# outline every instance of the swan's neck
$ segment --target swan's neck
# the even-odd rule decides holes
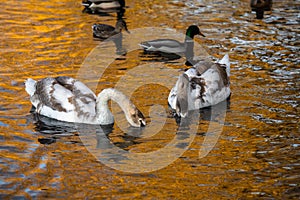
[[[186,117],[188,113],[189,104],[191,104],[190,99],[188,93],[190,90],[189,86],[190,86],[189,82],[189,78],[186,74],[182,74],[179,78],[176,85],[177,89],[177,94],[176,107],[176,111],[177,115],[182,117]]]
[[[98,95],[97,100],[96,111],[97,115],[96,117],[100,124],[112,124],[114,121],[113,115],[109,109],[108,105],[108,101],[111,100],[115,101],[120,106],[123,111],[125,115],[127,120],[130,121],[131,116],[130,115],[130,109],[131,109],[133,105],[130,101],[124,94],[117,90],[112,88],[107,88],[109,89],[105,89],[100,93]]]

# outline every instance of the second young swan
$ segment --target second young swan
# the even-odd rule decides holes
[[[138,127],[146,125],[145,119],[143,115],[129,99],[124,94],[117,90],[112,88],[104,89],[96,96],[86,85],[79,81],[70,77],[61,76],[54,78],[45,78],[38,81],[31,79],[27,79],[25,83],[25,89],[30,96],[31,103],[36,108],[35,111],[39,114],[44,116],[62,121],[78,123],[95,124],[106,125],[114,123],[114,118],[108,106],[108,101],[111,100],[117,102],[123,111],[127,120],[131,126]]]
[[[209,60],[203,60],[199,62],[191,68],[184,73],[179,76],[179,78],[169,94],[168,102],[172,109],[176,110],[176,114],[182,117],[186,117],[189,110],[194,110],[215,105],[227,99],[231,95],[230,88],[230,83],[229,79],[230,75],[230,65],[229,56],[226,54],[223,59],[216,63]]]

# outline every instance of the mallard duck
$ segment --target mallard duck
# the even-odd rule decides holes
[[[256,18],[259,19],[263,19],[264,13],[264,11],[270,11],[272,6],[272,0],[251,0],[250,3],[251,9],[256,12]]]
[[[117,20],[115,27],[111,26],[112,25],[102,24],[94,24],[92,27],[93,33],[93,37],[96,38],[100,39],[102,40],[107,39],[120,33],[122,33],[121,32],[123,28],[129,33],[126,23],[122,18],[121,20]]]
[[[206,36],[202,33],[201,34],[199,27],[195,25],[190,25],[186,31],[186,35],[185,39],[183,43],[173,39],[159,39],[148,41],[147,41],[140,43],[140,46],[147,52],[158,52],[175,54],[180,55],[184,55],[187,57],[187,61],[188,60],[192,59],[194,55],[193,50],[194,46],[194,42],[193,40],[195,35],[200,35],[204,37]]]
[[[230,73],[230,67],[229,56],[226,54],[219,63],[215,63],[209,60],[204,60],[200,61],[195,65],[179,76],[175,86],[171,90],[168,97],[168,102],[171,108],[175,110],[177,115],[181,117],[186,117],[189,110],[194,110],[215,105],[227,99],[230,95],[230,83],[229,79]]]
[[[28,78],[25,83],[25,89],[30,96],[31,103],[35,109],[35,112],[41,115],[58,120],[68,122],[91,124],[109,125],[114,123],[114,118],[108,107],[108,102],[110,99],[118,103],[124,113],[127,120],[131,126],[138,127],[144,126],[146,124],[144,116],[128,98],[124,94],[117,90],[112,88],[104,89],[96,96],[86,85],[79,81],[70,77],[61,76],[54,78],[45,78],[38,81]]]
[[[115,9],[125,7],[125,0],[83,0],[82,3],[83,6],[86,6],[84,7],[91,10],[95,10],[99,9],[102,10],[111,9]]]

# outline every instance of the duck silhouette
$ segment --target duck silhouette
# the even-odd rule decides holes
[[[272,6],[272,0],[251,0],[250,3],[251,9],[256,12],[256,18],[259,19],[263,19],[264,15],[264,11],[270,11]]]

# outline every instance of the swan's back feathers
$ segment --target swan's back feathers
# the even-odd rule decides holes
[[[188,86],[184,87],[180,87],[180,82],[182,82],[180,78],[177,80],[175,87],[173,87],[169,95],[168,100],[170,106],[178,112],[177,105],[177,101],[184,102],[184,101],[177,98],[186,98],[188,105],[188,109],[192,110],[214,105],[218,103],[227,99],[230,95],[230,82],[228,74],[230,70],[229,56],[225,55],[221,61],[217,63],[215,63],[209,60],[203,60],[199,62],[191,68],[184,72],[189,78]],[[188,95],[180,95],[185,93],[186,88],[188,88]],[[181,116],[184,116],[186,112],[180,111]]]
[[[56,78],[57,82],[64,87],[73,92],[75,96],[82,97],[90,98],[90,99],[94,101],[96,100],[96,96],[93,91],[84,84],[81,82],[77,80],[70,77],[62,76]]]
[[[227,53],[218,63],[226,66],[226,71],[228,76],[230,76],[230,63],[229,56]]]
[[[72,93],[71,94],[68,98],[68,102],[70,102],[73,106],[72,111],[77,113],[79,115],[87,117],[91,117],[97,114],[95,109],[96,105],[95,103],[96,101],[96,96],[86,85],[79,81],[70,77],[61,76],[56,78],[56,80],[59,84],[61,86],[65,89]],[[57,94],[57,98],[61,98],[60,93],[58,96]],[[59,90],[62,91],[64,90]]]
[[[34,94],[31,99],[33,104],[38,110],[42,109],[43,105],[51,108],[59,112],[69,112],[69,111],[74,109],[73,105],[70,103],[69,99],[73,96],[71,91],[63,86],[59,84],[59,82],[54,78],[46,78],[36,82],[36,90]]]
[[[34,89],[34,93],[31,96],[30,101],[31,99],[32,104],[37,110],[37,112],[42,115],[60,120],[73,122],[75,121],[79,122],[85,120],[92,120],[96,115],[96,96],[89,88],[79,81],[75,79],[68,77],[60,76],[62,77],[50,78],[45,78],[41,80],[36,82],[32,80],[26,81],[26,91],[32,92]],[[34,87],[32,89],[32,83],[35,82]]]
[[[197,75],[197,76],[201,76],[199,75],[203,74],[210,68],[215,64],[210,61],[208,61],[204,60],[206,61],[201,61],[197,63],[194,67],[196,69]]]
[[[36,85],[36,81],[32,80],[34,79],[28,78],[25,82],[25,89],[27,93],[31,96],[33,96],[33,94],[34,94],[36,90],[35,85]]]

